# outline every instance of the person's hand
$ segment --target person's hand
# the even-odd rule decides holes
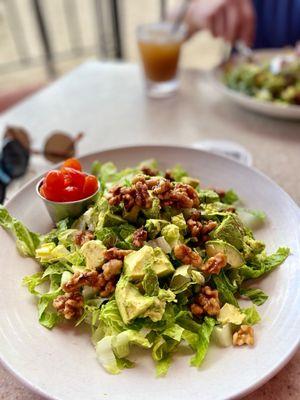
[[[190,5],[186,14],[185,21],[188,27],[190,35],[202,29],[207,29],[216,37],[221,37],[228,42],[233,43],[238,40],[244,41],[246,45],[250,46],[253,44],[255,27],[255,14],[252,2],[251,0],[193,0]]]

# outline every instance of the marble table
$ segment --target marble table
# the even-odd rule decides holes
[[[300,204],[300,123],[271,119],[256,115],[239,108],[223,98],[212,84],[208,75],[197,71],[187,70],[182,72],[182,86],[179,94],[169,99],[152,100],[145,97],[142,79],[138,66],[132,64],[114,63],[103,63],[92,61],[83,65],[25,101],[0,116],[0,131],[8,124],[22,125],[30,131],[35,148],[41,148],[46,136],[55,129],[60,129],[73,134],[82,131],[86,133],[77,150],[80,155],[105,148],[129,144],[153,143],[190,145],[203,139],[227,139],[240,143],[252,153],[255,167],[267,174],[280,185]],[[300,399],[300,351],[299,349],[287,366],[265,385],[244,399],[250,400],[287,400]],[[40,396],[34,394],[0,366],[0,399],[11,400],[42,400]]]

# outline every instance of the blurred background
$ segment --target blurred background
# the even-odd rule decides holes
[[[50,0],[0,0],[0,112],[28,94],[33,92],[88,59],[99,59],[103,60],[118,59],[129,62],[135,62],[138,58],[135,34],[136,25],[147,22],[154,22],[165,17],[168,11],[180,4],[180,0]],[[213,38],[206,32],[201,32],[193,37],[183,48],[182,63],[185,67],[208,69],[216,65],[221,58],[224,51],[224,46],[222,40]]]

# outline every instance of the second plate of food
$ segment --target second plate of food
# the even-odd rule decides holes
[[[300,297],[299,209],[289,196],[273,182],[259,172],[223,157],[190,148],[163,146],[137,146],[104,151],[86,156],[81,159],[84,170],[88,172],[96,159],[102,163],[113,162],[119,169],[136,166],[143,160],[156,158],[160,170],[164,171],[179,163],[192,177],[200,179],[200,188],[234,189],[245,205],[231,204],[236,198],[233,192],[217,194],[209,190],[200,192],[202,216],[190,208],[199,208],[198,197],[189,185],[197,186],[197,181],[188,179],[180,169],[167,174],[168,184],[157,182],[156,178],[135,179],[137,193],[131,190],[133,175],[138,172],[148,175],[157,174],[152,164],[118,174],[111,163],[102,168],[94,164],[94,172],[101,174],[101,182],[120,182],[123,189],[115,188],[109,197],[112,216],[105,222],[110,229],[104,229],[102,216],[109,217],[104,203],[94,210],[102,228],[96,233],[109,249],[117,237],[122,250],[135,249],[124,262],[125,273],[116,293],[116,302],[99,315],[98,308],[105,304],[91,288],[82,288],[82,283],[73,279],[74,268],[81,272],[83,261],[102,265],[102,273],[112,272],[102,264],[103,246],[98,242],[95,248],[90,245],[95,227],[93,215],[87,214],[74,229],[84,229],[88,220],[89,231],[70,242],[74,231],[67,230],[68,224],[61,224],[59,230],[40,240],[53,243],[45,247],[38,245],[36,239],[1,210],[1,224],[19,235],[19,249],[43,259],[44,280],[51,278],[50,296],[33,296],[21,284],[23,277],[40,272],[40,267],[33,259],[21,257],[16,250],[14,239],[1,229],[0,265],[2,277],[0,285],[0,319],[1,359],[10,370],[33,390],[51,399],[151,399],[155,397],[176,400],[186,396],[191,399],[222,400],[242,396],[267,381],[290,359],[299,342],[300,317],[298,312]],[[53,224],[35,188],[41,176],[22,189],[7,205],[7,211],[34,232],[49,233]],[[240,303],[243,310],[228,308],[220,314],[214,290],[218,286],[221,305],[234,302],[235,288],[241,288],[237,272],[244,264],[244,257],[251,259],[241,276],[264,276],[251,288],[263,290],[245,293],[256,302],[261,321],[254,326],[254,340],[249,325],[259,320],[255,314],[247,315],[243,308],[252,308],[252,302]],[[270,260],[263,253],[262,243],[254,241],[249,230],[236,225],[234,206],[249,217],[248,208],[265,211],[266,221],[254,231],[255,238],[266,243],[267,254],[276,253]],[[58,322],[56,310],[63,316],[80,318],[82,295],[85,301],[96,300],[84,305],[88,322],[96,326],[96,353],[90,338],[90,328],[66,323],[58,324],[52,330],[46,329]],[[214,324],[221,328],[228,323],[235,325],[229,327],[233,343],[240,346],[218,347],[211,342],[210,335]],[[138,258],[139,247],[152,254],[145,269],[135,268],[145,256]],[[142,231],[130,238],[129,225],[138,226],[145,221],[149,238]],[[178,251],[179,240],[199,252],[193,256]],[[25,282],[34,295],[41,275],[37,274]],[[158,200],[164,214],[147,215]],[[218,257],[215,251],[223,254],[216,265],[207,263],[206,256]],[[150,348],[136,352],[133,348],[129,355],[129,342]],[[192,290],[200,285],[200,292],[194,293],[193,302],[185,289]],[[155,363],[159,374],[165,372],[172,359],[167,375],[158,379],[155,375]],[[238,243],[229,235],[240,231],[242,243]],[[139,218],[133,211],[135,205],[144,210]],[[226,254],[226,279],[217,267],[223,268]],[[203,227],[209,231],[201,233],[200,243],[194,242]],[[254,220],[263,218],[262,212],[254,212]],[[86,287],[94,276],[84,275]],[[216,220],[218,226],[206,226],[209,220]],[[134,368],[120,370],[131,365],[127,358],[136,363]],[[212,288],[206,290],[201,275]],[[159,323],[165,306],[169,311]],[[187,268],[185,255],[194,268]],[[101,296],[107,301],[113,291]],[[114,229],[121,221],[124,230]],[[203,304],[203,297],[214,300]],[[110,252],[103,255],[109,263]],[[224,220],[233,224],[229,230]],[[124,328],[124,324],[131,327],[131,332]],[[168,273],[162,274],[161,265]],[[174,268],[180,271],[175,277]],[[105,290],[96,273],[101,288]],[[228,331],[223,338],[228,339]]]
[[[244,108],[266,116],[277,118],[296,120],[300,119],[300,58],[291,51],[274,50],[270,51],[258,51],[253,53],[254,60],[248,61],[241,57],[236,56],[224,66],[217,69],[213,73],[216,85],[220,91],[232,101]]]

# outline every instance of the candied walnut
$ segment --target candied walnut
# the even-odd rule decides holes
[[[195,267],[200,267],[202,263],[202,259],[200,255],[196,252],[186,245],[182,244],[183,245],[176,245],[174,248],[174,254],[176,258],[186,265],[191,265]]]
[[[120,274],[123,266],[123,262],[120,260],[116,259],[112,259],[104,264],[102,267],[103,273],[104,278],[108,281],[112,278]]]
[[[214,256],[210,258],[202,265],[201,270],[206,273],[211,274],[219,274],[221,270],[221,269],[225,267],[227,263],[227,258],[225,254],[220,252]]]
[[[180,183],[176,183],[173,191],[171,196],[171,200],[173,200],[174,204],[175,207],[182,208],[189,208],[198,207],[199,205],[199,197],[197,191],[191,186],[187,184]]]
[[[115,276],[118,274],[122,267],[122,261],[118,260],[112,260],[105,264],[105,270],[102,274],[96,271],[91,271],[82,273],[78,272],[74,274],[72,278],[66,283],[63,286],[63,290],[68,293],[76,293],[81,287],[85,286],[89,286],[99,290],[101,297],[107,297],[114,292],[116,283],[115,280]],[[105,274],[107,277],[106,279]]]
[[[226,191],[222,189],[218,189],[212,188],[213,191],[219,195],[220,199],[224,198],[225,194],[226,194]]]
[[[116,285],[115,282],[111,281],[108,281],[106,284],[104,289],[100,291],[100,296],[103,297],[109,297],[115,290]]]
[[[142,247],[147,239],[148,232],[142,227],[138,229],[133,233],[133,245],[137,247]]]
[[[157,196],[160,200],[162,206],[172,206],[178,208],[188,208],[197,207],[199,204],[199,198],[197,193],[195,189],[191,186],[186,184],[180,183],[173,183],[166,179],[162,178],[159,182],[153,189],[153,194]]]
[[[137,182],[135,185],[135,205],[136,205],[142,208],[151,208],[152,204],[152,200],[148,191],[148,187],[146,183],[145,184],[141,182]]]
[[[245,344],[248,345],[254,345],[254,331],[252,327],[248,325],[241,325],[240,329],[236,332],[233,335],[233,345],[236,346],[241,346]]]
[[[187,220],[187,226],[190,233],[192,237],[196,237],[200,236],[200,235],[202,231],[203,226],[201,222],[191,218]]]
[[[85,243],[89,241],[94,239],[95,236],[94,235],[92,231],[87,230],[85,231],[80,231],[75,235],[75,239],[74,240],[76,245],[82,246]]]
[[[231,206],[232,207],[229,207],[225,210],[228,212],[235,213],[236,212],[236,208]]]
[[[217,316],[220,311],[220,303],[217,290],[213,290],[208,286],[204,286],[201,290],[199,294],[194,298],[194,302],[190,307],[191,311],[195,316],[199,317],[202,315]]]
[[[169,180],[171,181],[175,181],[174,176],[173,178],[171,170],[166,170],[165,175],[164,177]]]
[[[54,308],[61,314],[63,314],[66,319],[71,319],[74,317],[78,318],[82,315],[84,302],[83,301],[83,296],[78,292],[74,292],[72,293],[67,293],[63,295],[58,296],[55,300],[54,298],[53,304]]]
[[[161,179],[157,181],[155,186],[153,186],[153,194],[158,196],[159,199],[164,200],[166,196],[169,196],[173,188],[173,185],[169,180],[162,178]]]
[[[125,210],[129,211],[136,205],[142,208],[151,208],[152,204],[152,200],[148,191],[147,184],[143,180],[145,179],[142,177],[143,179],[136,180],[132,186],[128,187],[117,185],[111,188],[107,196],[110,205],[118,205],[123,202]]]
[[[159,171],[156,169],[151,168],[146,166],[142,166],[141,170],[143,173],[144,174],[148,176],[154,176],[158,175]]]
[[[200,216],[195,215],[195,216],[191,215],[191,216],[187,221],[188,230],[189,230],[191,236],[198,239],[199,243],[203,243],[209,240],[208,232],[209,233],[217,226],[217,222],[213,221],[202,222],[202,223],[198,220]]]
[[[82,272],[76,272],[70,280],[63,285],[63,290],[66,292],[73,292],[84,286],[89,286],[94,287],[100,289],[104,287],[106,283],[106,281],[103,275],[104,274],[99,274],[99,272],[95,270],[94,271]]]
[[[123,260],[126,255],[130,254],[133,250],[129,250],[119,249],[115,247],[112,247],[104,252],[104,256],[105,260],[113,260],[111,259]]]
[[[209,220],[209,221],[203,224],[202,233],[204,235],[208,234],[209,233],[214,229],[217,227],[217,223],[218,222],[214,221]]]

